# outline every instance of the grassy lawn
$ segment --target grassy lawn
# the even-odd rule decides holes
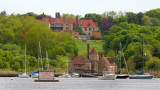
[[[86,42],[80,40],[76,40],[78,47],[78,56],[82,55],[86,57],[87,57],[87,45],[88,41]],[[95,48],[98,53],[99,53],[103,52],[102,45],[104,44],[103,40],[92,40],[92,42],[90,42],[90,52],[94,46],[94,48]]]

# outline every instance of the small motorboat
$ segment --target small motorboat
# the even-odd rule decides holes
[[[79,74],[77,73],[72,73],[72,77],[74,77],[78,78],[79,76]]]
[[[103,76],[98,76],[98,80],[115,80],[116,78],[116,77],[115,73],[114,73],[110,71],[104,71],[103,74]]]
[[[67,74],[60,75],[59,77],[64,78],[70,78],[71,76],[71,75],[67,73]]]
[[[27,75],[29,74],[23,73],[18,75],[20,79],[21,78],[29,78],[31,76]]]

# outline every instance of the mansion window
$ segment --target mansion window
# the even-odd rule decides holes
[[[66,26],[70,24],[66,23]]]
[[[81,22],[79,26],[81,27],[82,26]]]
[[[66,30],[69,30],[69,27],[66,27]]]
[[[94,27],[93,30],[94,32]]]
[[[87,31],[87,28],[85,28],[85,31]]]
[[[89,31],[91,31],[91,28],[89,28]]]

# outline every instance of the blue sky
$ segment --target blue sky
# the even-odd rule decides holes
[[[13,13],[15,14],[19,13],[20,14],[24,14],[28,12],[33,12],[37,14],[40,14],[44,12],[45,14],[50,15],[54,17],[55,16],[55,12],[66,13],[84,16],[87,13],[94,13],[101,14],[106,11],[117,11],[115,12],[122,11],[129,11],[137,13],[138,12],[144,12],[153,9],[160,8],[160,0],[0,0],[0,11],[6,10],[5,11],[9,14]]]

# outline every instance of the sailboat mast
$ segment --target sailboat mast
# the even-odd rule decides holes
[[[144,68],[144,62],[143,53],[143,49],[144,45],[143,47],[144,40],[142,38],[142,60],[143,58],[142,65],[142,71]]]
[[[47,71],[48,70],[50,70],[49,67],[48,55],[47,50],[46,53],[46,58],[48,65]]]
[[[26,72],[26,44],[25,46],[25,74]]]
[[[43,72],[43,68],[42,57],[41,52],[40,41],[39,42],[39,48],[41,60],[42,70]]]
[[[67,54],[67,75],[68,73],[68,52]]]
[[[121,41],[120,44],[120,62],[119,60],[120,68],[120,74],[121,72]]]

